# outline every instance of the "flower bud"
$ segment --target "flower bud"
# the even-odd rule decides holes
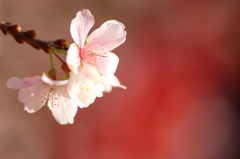
[[[36,37],[37,34],[35,30],[29,30],[25,32],[25,35],[32,38],[35,37]]]
[[[50,71],[49,69],[48,75],[49,75],[51,79],[56,80],[57,78],[57,71],[55,69],[51,69]]]
[[[65,48],[67,50],[69,48],[70,42],[67,41],[62,45],[64,50]]]
[[[42,49],[43,50],[47,53],[51,50],[52,47],[46,42],[42,42],[40,46]]]
[[[12,30],[14,32],[19,32],[21,29],[22,28],[18,25],[12,25],[11,27],[10,25],[10,30]]]
[[[17,42],[21,44],[25,43],[24,42],[24,41],[20,36],[16,36],[14,37]]]
[[[62,63],[61,67],[63,71],[67,74],[71,71],[70,70],[66,62]]]
[[[62,45],[67,41],[64,39],[58,39],[53,42],[53,43],[57,45]]]
[[[69,47],[70,43],[64,39],[58,39],[53,42],[53,43],[57,45],[62,46],[62,49],[67,49]]]

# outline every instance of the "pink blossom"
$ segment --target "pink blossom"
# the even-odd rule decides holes
[[[87,65],[91,65],[95,67],[101,76],[102,75],[108,77],[113,76],[116,70],[119,60],[119,58],[113,53],[109,51],[111,51],[123,43],[126,39],[126,31],[124,31],[125,26],[121,23],[115,20],[109,20],[102,24],[99,28],[94,31],[87,37],[89,31],[95,23],[94,19],[90,11],[86,9],[78,12],[75,18],[71,21],[70,31],[73,39],[75,43],[71,44],[68,51],[67,58],[67,63],[71,71],[75,74],[79,73],[82,68]]]
[[[24,78],[22,79],[15,77],[10,78],[7,83],[7,87],[10,88],[15,89],[19,89],[18,100],[19,102],[24,103],[24,110],[25,110],[30,113],[33,113],[37,111],[45,105],[47,105],[51,111],[56,120],[61,124],[73,123],[77,110],[77,105],[73,102],[65,88],[67,86],[68,80],[60,80],[62,81],[53,80],[47,77],[45,73],[43,73],[42,77],[38,76]]]

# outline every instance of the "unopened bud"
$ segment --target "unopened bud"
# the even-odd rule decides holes
[[[37,34],[35,30],[29,30],[25,32],[25,35],[32,38],[35,37],[36,37]]]
[[[58,39],[53,42],[53,43],[57,45],[61,46],[61,49],[67,49],[69,47],[70,43],[64,39]]]
[[[40,44],[42,45],[40,46],[42,49],[43,50],[47,53],[50,51],[52,47],[51,47],[48,43],[44,42]]]
[[[61,67],[63,71],[67,74],[71,71],[70,70],[66,62],[62,63]]]
[[[57,45],[62,45],[67,41],[64,39],[58,39],[53,42],[53,43]]]
[[[21,37],[17,36],[14,37],[17,42],[21,44],[25,43],[24,42],[24,41]]]
[[[12,30],[14,32],[19,32],[21,29],[21,27],[17,25],[12,25],[11,27],[10,25],[10,30]]]
[[[48,73],[51,79],[56,80],[57,78],[57,71],[55,69],[51,69],[51,71],[50,69]]]
[[[66,41],[62,46],[64,47],[61,49],[66,49],[67,50],[69,48],[70,42]]]

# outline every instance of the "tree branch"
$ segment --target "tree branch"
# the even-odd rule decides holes
[[[37,39],[35,38],[37,34],[35,30],[21,31],[21,27],[18,25],[7,22],[2,21],[0,24],[0,28],[5,35],[7,35],[7,33],[13,36],[16,41],[21,44],[25,42],[29,44],[36,49],[41,49],[45,52],[48,53],[50,49],[54,49],[53,48],[57,49],[68,50],[69,45],[70,43],[64,39],[58,39],[54,41],[48,41]]]

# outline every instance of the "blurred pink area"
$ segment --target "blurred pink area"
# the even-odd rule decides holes
[[[181,0],[134,0],[128,1],[106,0],[94,1],[81,0],[53,0],[49,1],[29,0],[16,1],[12,0],[0,0],[0,19],[21,25],[22,30],[34,29],[38,30],[38,38],[46,40],[54,40],[58,38],[64,38],[72,42],[69,30],[71,20],[80,9],[89,8],[95,18],[96,23],[93,29],[97,28],[106,20],[115,19],[121,22],[126,26],[127,34],[127,41],[113,52],[119,56],[120,63],[116,74],[123,85],[127,86],[127,90],[116,88],[110,93],[96,99],[96,102],[85,109],[79,109],[73,125],[62,126],[57,123],[46,106],[35,114],[29,114],[23,110],[23,105],[17,102],[17,91],[5,88],[7,79],[13,76],[22,77],[38,75],[49,70],[50,66],[48,56],[42,51],[35,50],[26,44],[22,45],[17,44],[11,36],[0,35],[0,72],[1,76],[0,95],[0,159],[50,159],[54,158],[61,159],[236,159],[240,158],[239,145],[240,63],[240,0],[205,0],[201,1]]]

